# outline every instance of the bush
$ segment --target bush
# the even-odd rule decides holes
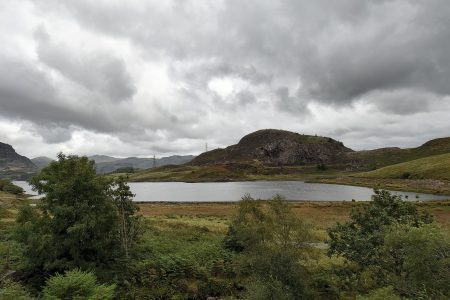
[[[74,270],[70,271],[66,271],[64,275],[58,274],[48,279],[43,290],[43,300],[72,300],[78,300],[85,299],[90,300],[99,299],[106,300],[114,298],[115,285],[106,285],[98,284],[95,275],[89,272],[83,272],[79,270]]]
[[[224,241],[226,247],[243,254],[238,267],[241,274],[252,278],[250,283],[247,287],[248,291],[248,297],[256,297],[260,299],[302,299],[311,296],[308,289],[310,281],[310,276],[304,267],[299,262],[308,246],[312,236],[309,226],[307,226],[293,214],[289,203],[280,196],[276,196],[269,201],[257,201],[247,195],[239,203],[239,209],[237,214],[234,218]],[[267,208],[262,206],[267,204]]]
[[[10,193],[17,195],[21,195],[25,192],[24,191],[21,187],[14,185],[11,181],[3,179],[4,180],[0,180],[0,191],[2,191]]]
[[[436,299],[450,299],[450,235],[446,232],[432,225],[426,225],[419,228],[404,225],[393,227],[385,237],[385,244],[382,250],[382,259],[380,263],[390,274],[391,282],[401,295],[415,299],[419,299],[423,295]]]
[[[411,178],[411,173],[409,172],[404,172],[403,174],[402,172],[401,179],[407,179]]]
[[[358,296],[357,295],[356,300],[399,300],[403,299],[400,296],[396,295],[392,287],[388,285],[388,287],[381,288],[373,291],[367,295],[362,296]]]
[[[387,191],[382,191],[375,190],[375,194],[372,199],[363,209],[353,210],[350,217],[350,221],[343,224],[338,224],[328,230],[329,238],[329,255],[337,254],[357,263],[362,267],[374,265],[378,265],[382,256],[381,249],[384,243],[384,238],[388,227],[395,224],[408,224],[412,226],[418,227],[424,224],[433,222],[429,214],[419,214],[415,203],[403,201],[400,196],[393,195]]]
[[[1,281],[0,282],[0,299],[3,300],[30,300],[34,299],[20,284],[13,281],[7,280],[3,280]]]
[[[322,171],[323,171],[327,170],[327,166],[325,164],[321,163],[316,166],[317,170]]]

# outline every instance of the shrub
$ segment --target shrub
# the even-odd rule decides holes
[[[350,217],[350,221],[343,224],[338,224],[328,230],[329,238],[329,255],[337,254],[357,263],[362,267],[366,267],[372,265],[378,265],[381,258],[381,249],[384,243],[384,239],[388,226],[395,224],[407,224],[418,227],[423,224],[432,222],[432,218],[427,214],[419,214],[415,203],[403,201],[401,197],[382,190],[375,190],[375,194],[370,202],[362,209],[353,210]]]
[[[450,299],[450,235],[446,232],[432,225],[428,225],[418,228],[405,225],[401,226],[395,226],[386,234],[384,246],[382,250],[382,259],[380,263],[390,274],[391,282],[399,293],[404,296],[415,299],[419,299],[423,295],[436,299]]]
[[[230,226],[225,241],[225,247],[243,253],[238,267],[240,273],[251,278],[250,285],[247,286],[248,292],[248,297],[256,297],[260,299],[302,299],[311,296],[308,287],[310,280],[310,276],[306,270],[299,262],[307,248],[312,235],[309,227],[296,217],[292,211],[290,204],[280,196],[276,196],[270,200],[264,202],[268,207],[263,207],[263,201],[257,201],[247,195],[239,203],[239,209]]]
[[[4,280],[0,281],[0,299],[4,300],[8,300],[12,299],[17,300],[30,300],[34,299],[25,289],[25,288],[18,283],[8,280]]]
[[[98,284],[95,275],[90,272],[85,272],[78,270],[74,270],[70,271],[66,271],[64,275],[58,274],[48,279],[43,290],[43,300],[57,300],[61,299],[68,300],[79,300],[83,299],[92,300],[106,300],[114,298],[115,285],[108,285]]]
[[[411,173],[409,172],[405,172],[401,174],[401,179],[407,179],[411,178]]]
[[[2,191],[10,193],[17,195],[20,195],[24,193],[24,191],[21,187],[14,185],[11,181],[3,179],[4,180],[0,180],[0,191]]]

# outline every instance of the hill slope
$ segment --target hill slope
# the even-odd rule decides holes
[[[217,149],[203,153],[196,158],[192,160],[191,165],[201,165],[218,163],[239,162],[257,160],[263,163],[271,165],[297,165],[327,163],[342,163],[348,160],[346,154],[353,151],[342,144],[342,143],[327,137],[304,135],[288,131],[271,129],[264,129],[249,134],[245,136],[235,145],[230,146],[224,149]]]
[[[37,171],[37,167],[33,163],[31,160],[24,156],[19,155],[12,146],[4,143],[0,143],[0,178],[21,179],[30,176]]]
[[[40,169],[42,169],[48,166],[48,165],[54,160],[48,157],[41,156],[41,157],[32,158],[31,161]]]
[[[409,161],[430,156],[448,153],[450,153],[450,137],[440,138],[431,140],[418,147],[403,149],[396,147],[376,149],[375,150],[359,151],[348,154],[354,164],[361,169],[373,169],[391,165]]]
[[[361,173],[357,174],[358,177],[373,178],[382,178],[405,179],[427,179],[450,180],[450,153],[445,154],[436,155],[414,160],[389,166],[369,172]]]

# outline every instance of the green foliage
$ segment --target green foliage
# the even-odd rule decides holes
[[[134,215],[138,210],[138,206],[133,203],[132,200],[134,196],[126,182],[124,177],[119,177],[112,183],[112,196],[116,207],[118,211],[119,220],[118,225],[119,235],[121,248],[126,257],[128,259],[130,250],[134,247],[139,235],[141,234],[141,218]]]
[[[110,268],[117,260],[125,255],[123,245],[123,233],[128,234],[127,247],[132,245],[136,235],[130,233],[130,228],[123,229],[123,223],[134,223],[133,214],[135,210],[131,202],[129,190],[122,179],[115,183],[108,179],[96,175],[94,164],[85,157],[58,155],[58,161],[53,162],[30,180],[31,185],[39,194],[43,195],[36,210],[28,206],[21,209],[17,218],[17,240],[22,243],[28,264],[27,268],[42,277],[55,272],[79,268],[87,270],[102,268]]]
[[[0,300],[30,300],[34,299],[26,290],[23,286],[16,282],[9,280],[0,280]]]
[[[367,295],[362,296],[358,296],[357,295],[356,300],[399,300],[403,299],[400,296],[396,295],[392,286],[387,286],[389,287],[385,287],[377,289],[373,291]]]
[[[400,197],[383,190],[376,190],[371,202],[362,209],[352,211],[349,222],[342,224],[338,224],[328,230],[330,241],[329,255],[335,254],[340,255],[351,261],[357,262],[361,267],[365,267],[378,264],[382,256],[381,251],[383,245],[387,227],[394,224],[409,224],[417,227],[423,224],[432,222],[430,215],[426,214],[422,215],[418,213],[415,203],[403,201]]]
[[[239,203],[238,213],[233,219],[224,242],[226,248],[239,252],[257,247],[261,244],[280,247],[284,249],[290,248],[294,246],[301,250],[305,245],[305,241],[311,238],[311,233],[310,228],[294,215],[291,210],[289,203],[278,195],[270,200],[266,201],[255,200],[247,194]],[[264,210],[263,203],[268,204],[268,211]]]
[[[138,247],[137,256],[131,261],[127,273],[123,276],[125,280],[119,291],[118,298],[123,299],[205,299],[210,296],[223,297],[235,294],[237,282],[233,266],[235,254],[223,248],[222,243],[223,235],[211,232],[195,224],[205,219],[192,218],[187,225],[179,219],[165,219],[147,221],[147,226]]]
[[[239,265],[240,273],[250,277],[252,282],[248,287],[248,295],[262,299],[302,299],[309,295],[308,286],[311,277],[306,270],[299,262],[307,249],[312,236],[310,228],[294,215],[288,202],[284,200],[281,196],[277,196],[266,202],[268,207],[263,207],[263,202],[255,200],[248,195],[240,201],[238,213],[233,220],[224,242],[226,247],[243,254]]]
[[[0,191],[2,191],[16,195],[21,195],[25,192],[24,191],[21,187],[14,185],[11,181],[4,179],[0,179]]]
[[[58,274],[48,279],[43,290],[43,300],[83,300],[106,300],[114,298],[115,285],[106,285],[98,284],[95,275],[90,272],[84,272],[76,269],[71,271],[67,271],[64,275]]]
[[[426,225],[418,228],[402,225],[404,226],[394,226],[386,235],[380,263],[390,273],[389,277],[398,292],[404,296],[416,299],[425,299],[420,297],[424,295],[433,299],[450,299],[450,235],[446,232],[432,225]]]

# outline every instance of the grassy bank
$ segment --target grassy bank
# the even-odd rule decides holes
[[[384,189],[422,193],[426,193],[444,195],[450,195],[450,181],[429,179],[404,179],[382,178],[370,178],[351,176],[337,176],[339,177],[319,178],[309,179],[308,182],[319,183],[348,185]]]
[[[199,166],[182,165],[184,166],[167,166],[159,168],[145,170],[132,174],[128,174],[130,181],[139,182],[213,182],[236,181],[276,180],[297,180],[302,181],[314,178],[333,177],[346,175],[351,173],[343,171],[343,167],[339,165],[329,166],[324,166],[322,170],[315,166],[267,166],[254,162],[247,163],[228,163]],[[112,176],[124,175],[126,174],[115,174]]]
[[[437,155],[419,159],[403,163],[393,165],[369,172],[361,173],[357,175],[358,177],[373,178],[409,179],[427,179],[446,180],[450,180],[450,153],[441,155]]]
[[[160,220],[164,220],[190,223],[194,220],[207,220],[204,222],[217,222],[212,224],[216,227],[220,227],[227,223],[230,218],[236,213],[237,207],[237,203],[233,202],[219,203],[220,202],[202,203],[174,203],[160,202],[158,203],[143,203],[139,204],[141,214],[146,217]],[[327,228],[339,222],[343,222],[347,220],[352,209],[359,206],[364,205],[364,202],[338,201],[334,202],[328,201],[298,201],[290,203],[296,215],[320,230]],[[428,211],[435,216],[437,222],[450,230],[450,201],[428,201],[417,203],[419,210]]]

